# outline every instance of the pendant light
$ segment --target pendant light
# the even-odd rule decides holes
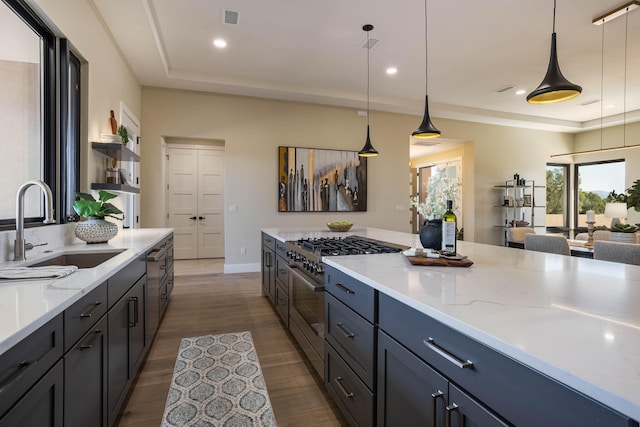
[[[425,17],[425,86],[425,106],[423,120],[418,129],[413,132],[412,136],[417,139],[427,139],[439,137],[441,133],[432,123],[429,115],[428,98],[428,52],[427,21],[428,23],[427,14],[427,0],[425,0],[425,5],[424,9]]]
[[[559,102],[571,99],[578,96],[583,91],[581,87],[568,81],[561,73],[557,57],[555,24],[556,16],[556,0],[554,0],[553,19],[553,29],[551,43],[551,49],[549,65],[545,76],[543,80],[537,88],[527,96],[527,101],[532,104],[546,104]]]
[[[369,57],[370,53],[369,38],[369,33],[374,27],[370,24],[366,24],[361,28],[366,32],[367,36],[367,41],[365,46],[367,50],[367,132],[366,141],[364,147],[357,153],[361,157],[374,157],[379,154],[377,150],[373,147],[370,137],[369,112],[369,89],[370,85],[369,72]]]

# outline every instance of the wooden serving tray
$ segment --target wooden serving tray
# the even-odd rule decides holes
[[[460,260],[449,259],[441,257],[439,258],[433,258],[418,256],[408,256],[404,255],[409,261],[413,265],[436,266],[468,267],[472,266],[474,262],[467,258]]]

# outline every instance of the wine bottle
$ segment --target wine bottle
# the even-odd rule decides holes
[[[456,246],[456,239],[457,219],[455,214],[452,209],[452,200],[447,200],[447,210],[444,214],[442,218],[442,250],[448,254],[455,255],[457,250]]]

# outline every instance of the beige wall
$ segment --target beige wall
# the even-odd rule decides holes
[[[141,89],[135,76],[103,26],[103,22],[94,11],[91,0],[32,0],[30,5],[44,17],[48,24],[57,28],[61,34],[68,39],[74,51],[85,63],[82,76],[88,80],[83,85],[84,106],[82,130],[84,144],[81,149],[82,162],[81,175],[81,190],[88,190],[91,182],[104,182],[105,159],[91,150],[90,141],[99,141],[100,133],[111,133],[109,123],[109,111],[114,109],[117,118],[123,101],[135,116],[140,117]]]

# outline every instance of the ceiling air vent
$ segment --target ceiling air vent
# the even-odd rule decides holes
[[[223,9],[222,13],[223,23],[225,24],[234,25],[238,25],[239,19],[239,12],[231,10],[225,9]]]
[[[371,50],[378,45],[381,41],[380,39],[370,38],[369,37],[368,41],[366,40],[362,43],[361,47],[370,49]]]
[[[593,99],[577,104],[584,107],[592,104],[598,103],[601,101],[598,99]]]
[[[498,93],[502,93],[506,92],[515,88],[515,86],[513,85],[507,85],[494,90],[494,92]]]

